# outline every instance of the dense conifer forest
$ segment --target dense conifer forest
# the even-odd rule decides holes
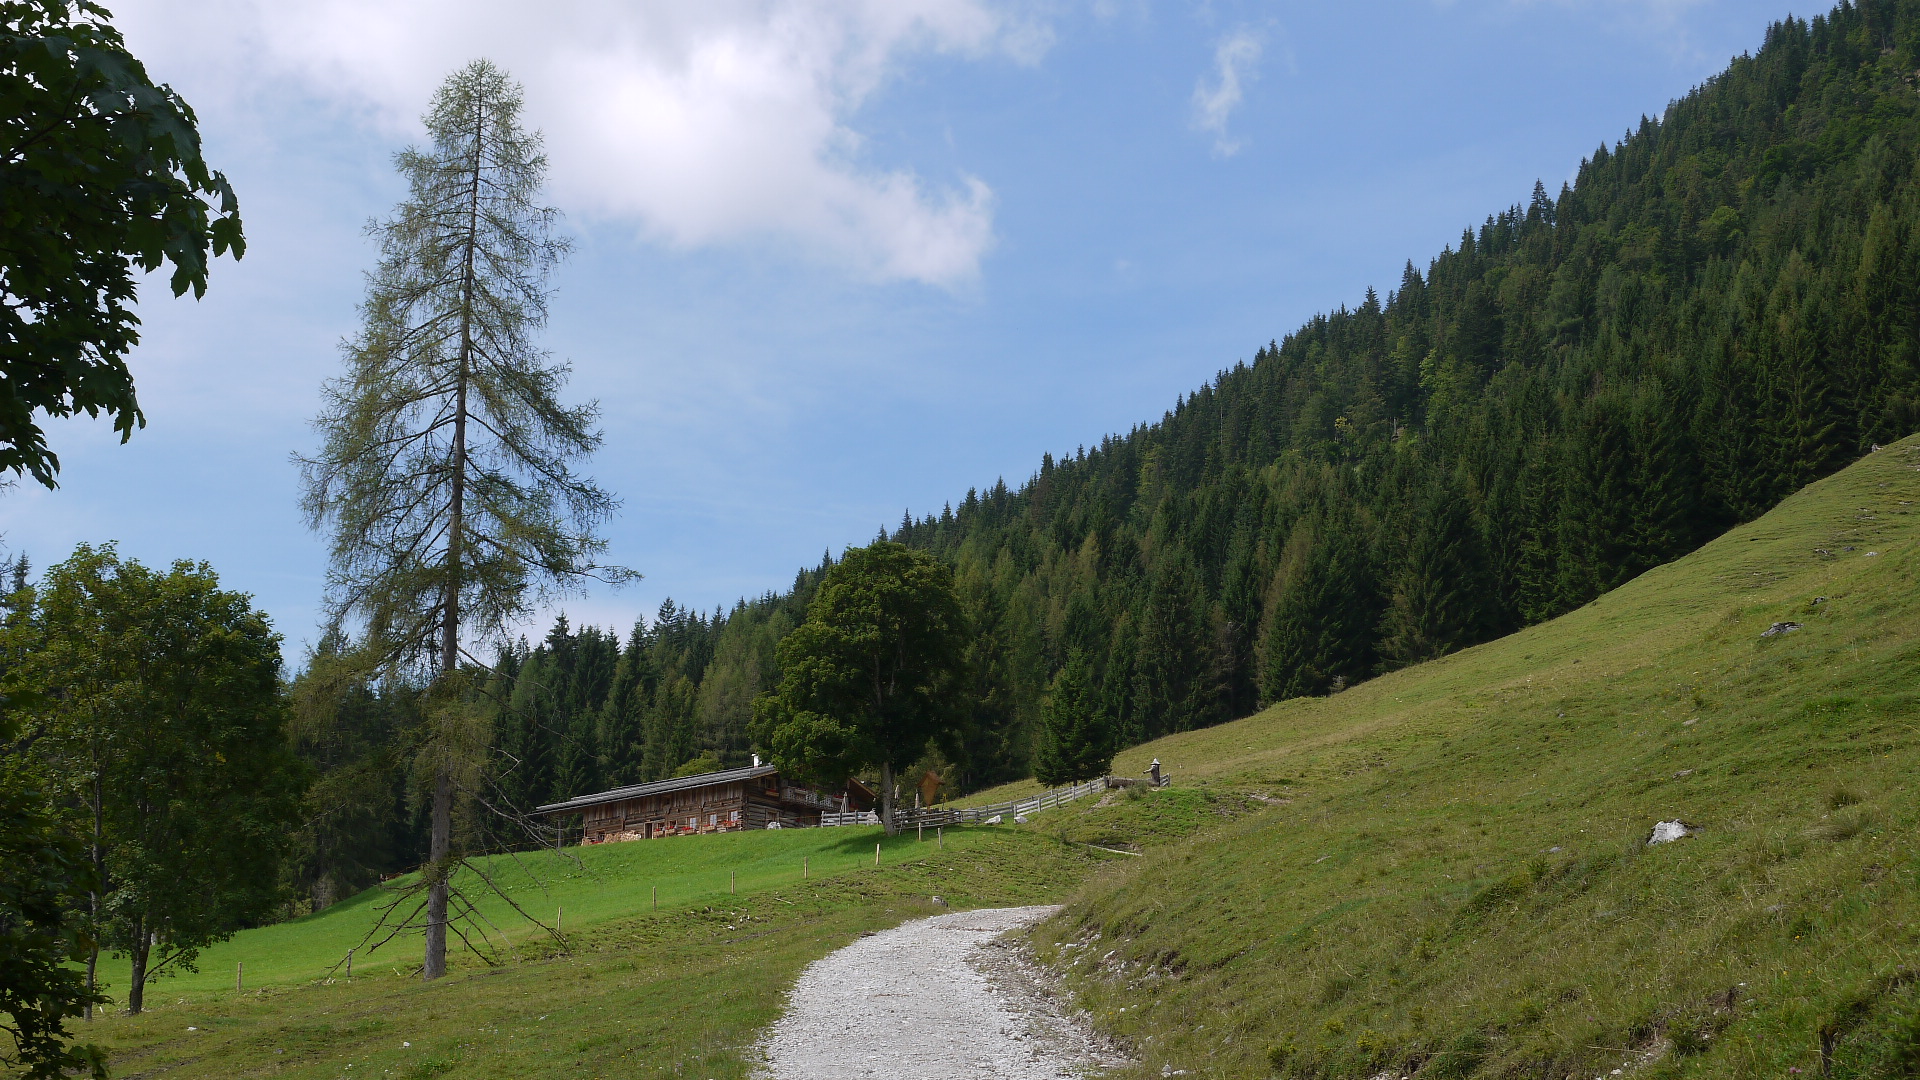
[[[1772,25],[1761,48],[1581,164],[1574,182],[1488,217],[1421,270],[1409,262],[1396,287],[1310,321],[1183,398],[1158,421],[1042,463],[1017,489],[998,481],[881,535],[935,553],[954,566],[972,628],[973,711],[963,761],[930,763],[970,788],[1027,774],[1045,690],[1072,652],[1089,658],[1092,686],[1124,745],[1241,716],[1277,699],[1327,692],[1560,614],[1693,547],[1879,444],[1912,432],[1920,415],[1920,2],[1843,4],[1824,17]],[[799,574],[791,589],[707,615],[669,604],[627,635],[560,622],[543,641],[504,652],[492,678],[501,791],[522,805],[706,766],[745,763],[752,699],[775,681],[774,646],[800,619],[823,566]]]

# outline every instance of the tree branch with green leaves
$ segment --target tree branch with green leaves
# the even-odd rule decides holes
[[[173,295],[206,292],[209,254],[241,256],[246,248],[236,198],[226,178],[204,162],[194,111],[169,86],[153,84],[141,62],[129,53],[107,10],[87,0],[0,0],[0,468],[54,488],[60,464],[40,425],[40,416],[107,415],[124,443],[144,420],[124,357],[138,341],[135,274],[170,264]]]

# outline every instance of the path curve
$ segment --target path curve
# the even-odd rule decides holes
[[[866,1077],[924,1080],[1072,1080],[1123,1063],[1123,1059],[1091,1033],[1002,935],[1052,915],[1058,907],[1036,906],[958,912],[915,921],[861,939],[808,966],[794,986],[786,1013],[771,1026],[761,1045],[771,1080],[851,1080]]]

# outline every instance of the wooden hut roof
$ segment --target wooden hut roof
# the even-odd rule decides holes
[[[598,805],[635,798],[759,778],[777,773],[777,769],[769,764],[693,775],[614,789],[598,793],[576,797],[562,802],[540,806],[533,812],[540,814],[577,812]]]

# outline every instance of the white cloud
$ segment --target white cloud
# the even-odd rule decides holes
[[[1035,62],[1051,43],[1046,26],[1010,16],[983,0],[724,0],[671,4],[589,0],[537,5],[494,0],[126,0],[115,7],[132,43],[158,75],[244,105],[268,85],[293,81],[303,93],[363,111],[390,134],[412,138],[431,91],[449,71],[480,55],[496,60],[526,86],[529,122],[547,134],[553,196],[573,214],[635,222],[650,239],[683,248],[775,239],[869,277],[955,286],[972,278],[993,241],[993,195],[986,182],[969,175],[931,182],[909,167],[867,161],[853,116],[918,53]],[[172,72],[190,65],[191,79]]]
[[[1214,135],[1214,151],[1221,156],[1233,156],[1243,144],[1228,135],[1228,122],[1233,111],[1243,100],[1243,84],[1255,79],[1263,48],[1262,39],[1252,31],[1242,29],[1218,41],[1215,52],[1215,68],[1211,85],[1206,75],[1197,81],[1192,98],[1194,127]]]

